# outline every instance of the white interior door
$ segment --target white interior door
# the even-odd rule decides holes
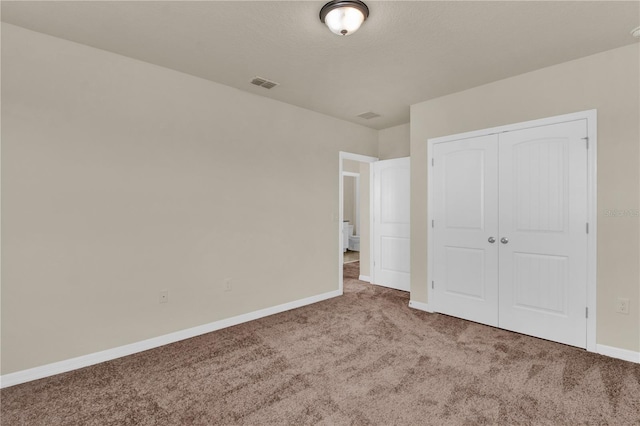
[[[434,192],[433,222],[435,255],[432,289],[430,299],[435,311],[494,326],[498,325],[498,205],[498,135],[490,135],[439,144],[434,146],[433,181],[431,188]]]
[[[588,200],[587,119],[571,121],[434,144],[432,181],[433,243],[433,284],[429,299],[435,311],[526,334],[584,348],[587,334]]]
[[[373,163],[374,199],[373,253],[374,259],[372,283],[405,291],[410,291],[410,157],[380,161]]]
[[[499,327],[579,347],[586,347],[586,340],[587,224],[587,153],[586,144],[587,128],[586,119],[504,133],[500,134],[499,175],[500,199],[499,316]]]

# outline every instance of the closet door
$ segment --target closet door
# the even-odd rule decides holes
[[[497,134],[434,145],[433,183],[434,241],[434,281],[430,299],[435,311],[494,326],[498,324],[498,155]]]
[[[499,265],[499,327],[575,346],[586,347],[587,229],[587,151],[585,138],[587,134],[586,119],[499,134],[499,216],[500,220]]]

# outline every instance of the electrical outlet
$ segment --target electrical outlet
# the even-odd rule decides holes
[[[232,279],[230,278],[226,278],[224,281],[224,291],[227,292],[231,292],[232,290]]]
[[[617,299],[616,308],[616,312],[623,314],[629,314],[629,299],[627,298],[619,298]]]
[[[159,303],[168,303],[169,299],[169,292],[168,290],[164,290],[159,292]]]

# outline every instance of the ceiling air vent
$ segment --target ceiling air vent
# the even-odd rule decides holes
[[[255,77],[250,83],[267,89],[270,89],[278,85],[278,83],[259,77]]]
[[[372,112],[367,112],[359,114],[356,116],[358,117],[369,120],[380,116],[379,114]]]

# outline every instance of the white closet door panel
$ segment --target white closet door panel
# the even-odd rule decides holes
[[[405,291],[410,291],[410,157],[380,161],[373,163],[374,175],[374,269],[373,283],[380,285]]]
[[[509,240],[500,243],[499,298],[499,327],[580,347],[586,347],[586,320],[585,316],[587,268],[587,171],[586,120],[569,122],[504,133],[500,135],[499,151],[500,219],[500,237]]]
[[[486,292],[485,271],[485,250],[474,248],[444,246],[445,254],[442,266],[445,278],[443,290],[446,294],[473,299],[482,302],[486,301],[485,296]]]
[[[498,325],[498,242],[490,243],[489,237],[498,238],[498,158],[497,135],[479,137],[434,145],[433,196],[435,257],[434,268],[434,287],[431,293],[431,301],[436,311],[446,314],[494,326]]]

